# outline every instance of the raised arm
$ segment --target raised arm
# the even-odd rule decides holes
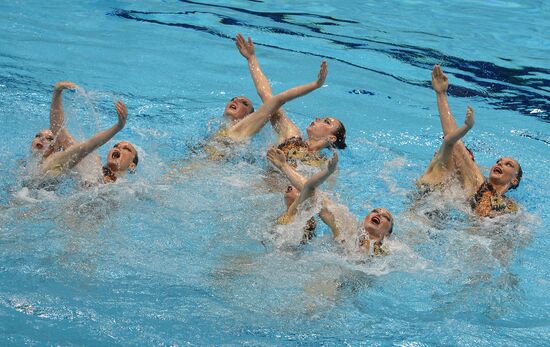
[[[53,133],[55,137],[64,125],[64,112],[62,100],[62,94],[63,90],[68,89],[76,89],[77,87],[74,83],[67,81],[63,81],[61,82],[57,82],[54,88],[50,112],[50,129]]]
[[[436,94],[438,108],[440,119],[441,124],[444,135],[446,135],[457,128],[457,125],[453,115],[450,109],[447,98],[448,80],[447,76],[444,74],[439,65],[435,65],[432,72],[432,86]]]
[[[479,168],[472,158],[468,150],[460,139],[461,135],[452,148],[452,156],[463,182],[469,196],[478,189],[476,188],[483,183],[484,178]],[[447,98],[448,79],[441,69],[440,65],[435,65],[432,74],[432,86],[436,94],[438,109],[442,128],[444,136],[458,129],[458,127],[450,109]],[[460,133],[455,134],[460,135]]]
[[[333,156],[326,164],[324,168],[320,171],[311,176],[305,183],[300,193],[300,196],[298,200],[298,205],[309,198],[314,194],[315,189],[325,182],[328,177],[336,170],[339,158],[336,150],[332,149]]]
[[[62,152],[57,152],[48,157],[42,165],[43,171],[47,172],[51,170],[66,170],[71,168],[78,164],[82,159],[108,141],[125,126],[128,112],[126,107],[122,101],[118,101],[115,105],[118,117],[118,122],[110,128],[95,135],[89,139],[81,143],[74,145]]]
[[[473,127],[474,123],[474,112],[472,107],[468,106],[465,121],[463,125],[459,128],[457,128],[448,133],[444,136],[444,140],[439,153],[441,162],[446,163],[451,160],[454,147],[457,142]]]
[[[272,90],[270,84],[268,80],[261,69],[259,63],[255,54],[255,50],[254,45],[251,38],[249,36],[247,42],[243,36],[239,33],[236,37],[236,45],[239,51],[244,58],[247,59],[248,65],[249,70],[258,94],[264,103],[272,96]]]
[[[262,70],[255,54],[255,48],[252,40],[249,36],[247,42],[239,32],[236,37],[236,44],[239,51],[244,58],[247,59],[249,71],[255,85],[258,94],[264,103],[270,98],[272,97],[272,90],[269,82]],[[300,136],[300,131],[296,125],[289,119],[282,107],[275,112],[273,114],[270,120],[279,137],[279,143],[291,137]]]
[[[54,88],[50,113],[50,129],[54,135],[54,142],[52,146],[55,152],[68,148],[73,145],[76,141],[66,128],[64,124],[65,120],[64,110],[62,100],[62,90],[69,89],[73,90],[77,88],[77,85],[68,81],[63,81],[61,82],[57,82]]]
[[[337,239],[341,237],[342,233],[340,229],[337,225],[335,215],[333,211],[329,206],[333,203],[326,197],[323,202],[322,207],[319,213],[319,216],[324,223],[330,228],[334,239]]]
[[[305,183],[301,190],[299,198],[295,200],[292,204],[288,209],[287,213],[290,217],[296,214],[298,206],[305,201],[313,196],[316,188],[320,186],[332,173],[336,170],[338,161],[338,156],[337,152],[333,148],[333,157],[328,161],[326,166],[319,172],[310,177]]]
[[[280,150],[272,147],[268,152],[267,156],[271,163],[281,171],[289,180],[294,187],[303,192],[307,180],[290,165],[287,163],[285,154]],[[331,207],[333,203],[329,199],[325,197],[322,204],[322,208],[319,214],[320,217],[327,226],[331,229],[334,238],[337,238],[342,234],[336,223],[335,213]]]
[[[312,82],[289,89],[268,99],[259,109],[246,117],[228,129],[228,136],[234,139],[242,139],[256,134],[266,123],[274,112],[287,102],[299,97],[305,95],[322,86],[326,78],[327,72],[327,66],[326,61],[323,61],[321,65],[317,80]]]

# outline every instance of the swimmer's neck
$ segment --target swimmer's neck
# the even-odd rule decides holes
[[[370,240],[375,242],[382,242],[384,238],[383,236],[377,235],[373,232],[367,230],[368,235]]]
[[[316,139],[308,138],[305,142],[306,145],[309,152],[318,152],[323,149],[329,147],[329,143],[327,139]]]
[[[125,172],[118,170],[116,170],[112,169],[108,164],[104,166],[103,165],[103,170],[102,170],[104,182],[108,183],[117,181],[118,179],[119,178],[123,176]]]
[[[503,195],[509,190],[510,186],[510,184],[509,183],[505,184],[500,184],[492,182],[490,181],[492,180],[488,179],[487,182],[490,186],[491,187],[493,192],[499,195]]]

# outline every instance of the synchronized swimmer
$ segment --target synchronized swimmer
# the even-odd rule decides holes
[[[253,41],[237,34],[236,45],[240,53],[247,61],[249,71],[259,96],[263,103],[256,111],[250,99],[244,96],[233,97],[226,106],[223,114],[227,121],[226,126],[215,134],[213,138],[240,141],[254,136],[270,121],[278,137],[277,143],[266,152],[269,162],[282,173],[290,183],[284,191],[286,210],[277,220],[277,224],[287,224],[292,222],[306,201],[320,196],[320,219],[331,229],[334,240],[341,244],[351,245],[357,249],[371,255],[384,255],[389,253],[383,242],[391,236],[394,226],[394,217],[388,209],[381,207],[371,210],[364,219],[360,230],[351,230],[342,224],[344,217],[339,206],[324,194],[317,194],[318,188],[337,170],[339,159],[336,149],[346,149],[346,129],[341,121],[332,117],[316,118],[306,130],[307,137],[304,141],[299,129],[290,119],[282,107],[285,103],[310,93],[324,85],[328,72],[327,63],[323,60],[316,80],[273,95],[270,83],[261,68],[255,53]],[[468,106],[463,126],[458,127],[449,106],[447,98],[448,78],[437,64],[432,70],[432,86],[436,94],[439,115],[444,136],[441,146],[417,182],[418,189],[428,194],[435,190],[445,191],[450,185],[458,185],[464,194],[464,199],[480,217],[493,217],[518,211],[518,205],[504,194],[519,186],[523,173],[518,161],[508,157],[500,158],[491,169],[488,178],[484,177],[471,152],[465,146],[461,140],[474,126],[474,110]],[[66,128],[62,97],[63,90],[73,90],[78,88],[74,83],[66,81],[55,84],[50,113],[50,128],[39,131],[32,142],[32,151],[39,161],[39,169],[42,179],[56,178],[68,173],[74,168],[79,176],[85,176],[90,167],[79,165],[87,160],[101,174],[96,183],[113,183],[127,172],[135,172],[138,162],[138,154],[134,145],[125,141],[118,142],[108,153],[106,164],[102,167],[99,157],[95,151],[114,137],[126,124],[128,112],[123,102],[119,101],[115,104],[118,120],[113,126],[82,142],[77,142]],[[317,224],[312,216],[304,228],[303,243],[313,236]],[[320,170],[307,179],[298,170],[300,164],[316,167]],[[321,152],[326,148],[333,152],[330,158]],[[212,151],[211,158],[218,157]],[[205,153],[210,150],[204,146]]]
[[[122,101],[118,101],[115,105],[119,122],[110,128],[97,134],[86,141],[77,142],[64,125],[64,112],[62,100],[62,92],[66,89],[77,89],[76,85],[71,82],[66,81],[55,84],[50,113],[50,129],[41,130],[34,138],[31,148],[40,161],[39,171],[46,178],[59,176],[66,173],[87,157],[98,167],[101,168],[101,161],[94,151],[114,137],[126,124],[128,112],[126,107]],[[132,144],[123,141],[116,144],[109,152],[107,158],[107,163],[102,169],[103,176],[100,181],[105,183],[114,182],[128,170],[135,170],[138,162],[138,153]],[[93,170],[99,172],[101,170]]]

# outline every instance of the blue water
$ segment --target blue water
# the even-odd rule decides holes
[[[2,345],[395,345],[534,346],[550,342],[550,250],[549,232],[550,202],[548,172],[550,165],[550,5],[543,1],[449,1],[442,3],[410,0],[397,2],[329,1],[310,2],[307,6],[297,2],[227,1],[214,4],[198,1],[1,2],[0,7],[0,129],[3,134],[0,168],[0,341]],[[329,61],[327,86],[284,106],[302,130],[318,115],[333,115],[346,123],[349,148],[341,153],[340,173],[322,189],[361,219],[372,207],[385,206],[395,213],[394,252],[387,257],[359,263],[334,246],[327,228],[321,225],[317,237],[306,247],[293,247],[284,236],[300,230],[275,228],[274,221],[283,209],[282,194],[271,186],[264,153],[275,138],[269,126],[246,146],[238,147],[231,160],[203,165],[180,175],[171,172],[199,161],[191,148],[218,129],[224,104],[234,95],[247,95],[259,105],[245,62],[231,40],[238,31],[254,38],[259,59],[276,92],[314,79],[321,59]],[[460,123],[469,104],[476,110],[476,124],[465,140],[485,169],[503,154],[517,158],[525,171],[522,185],[510,195],[524,206],[519,214],[490,220],[468,220],[460,205],[450,199],[431,198],[415,211],[409,209],[414,200],[414,180],[422,173],[440,143],[441,133],[434,96],[429,82],[432,65],[441,64],[451,80],[450,104]],[[131,112],[126,127],[110,144],[123,139],[136,143],[141,156],[137,174],[120,183],[83,191],[66,182],[57,192],[26,190],[22,185],[31,139],[38,130],[47,127],[53,83],[66,79],[81,85],[86,92],[66,94],[65,100],[69,129],[83,139],[116,121],[112,101],[122,97]],[[441,207],[451,211],[442,222],[427,221],[420,211]],[[108,145],[98,151],[105,157]]]

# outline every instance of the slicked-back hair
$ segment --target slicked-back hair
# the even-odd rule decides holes
[[[519,163],[519,162],[516,161],[518,165],[518,171],[516,177],[518,181],[516,185],[511,186],[510,189],[516,189],[519,185],[521,181],[523,173],[522,169]]]
[[[339,149],[344,149],[347,147],[346,140],[346,130],[342,122],[339,122],[340,124],[333,134],[336,138],[335,143],[334,141],[334,146]]]

